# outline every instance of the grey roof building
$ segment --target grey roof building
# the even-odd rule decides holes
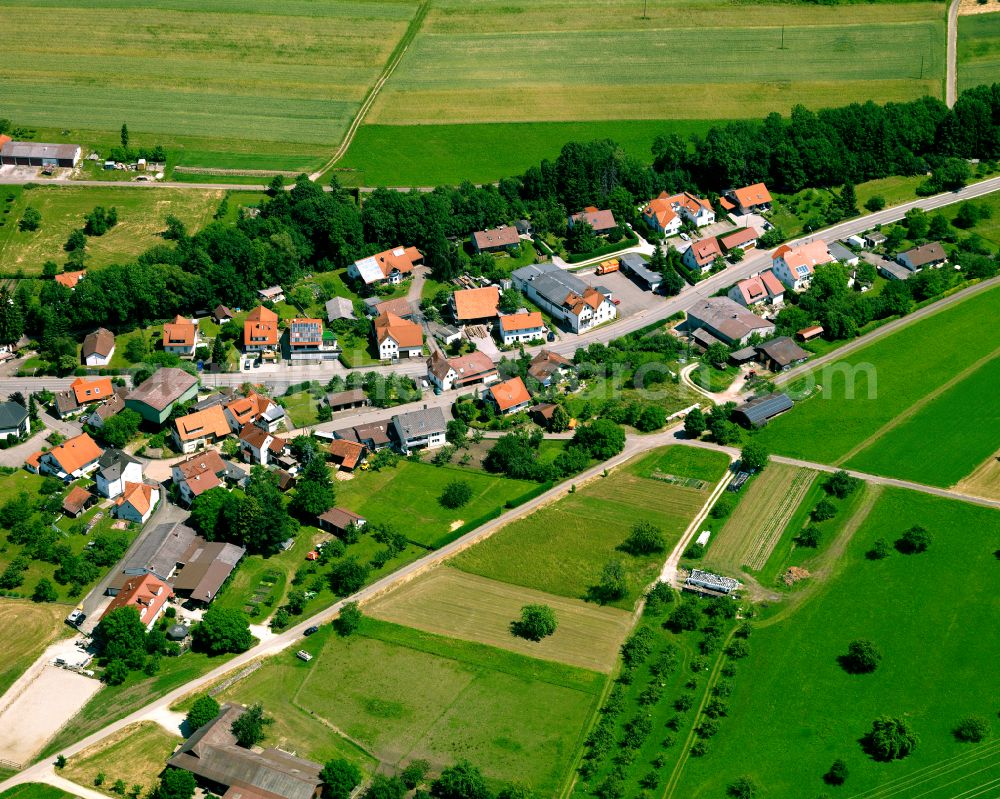
[[[110,483],[120,479],[125,468],[130,464],[141,464],[138,460],[122,450],[114,448],[107,448],[98,460],[98,474]]]
[[[6,401],[0,403],[0,438],[23,435],[29,432],[30,424],[28,420],[28,410],[16,402]]]
[[[662,276],[658,273],[648,268],[648,261],[637,253],[626,253],[618,258],[622,269],[633,276],[649,290],[656,291],[659,287],[662,281]]]
[[[735,420],[747,427],[762,427],[772,418],[783,412],[793,408],[793,401],[784,393],[775,392],[752,399],[735,410],[733,414]]]
[[[325,304],[325,308],[328,322],[332,322],[340,320],[351,320],[356,319],[352,302],[346,298],[342,297],[334,297]]]
[[[762,362],[774,371],[783,370],[806,359],[812,354],[796,344],[790,337],[783,336],[772,339],[757,346],[756,350],[760,356]]]
[[[729,344],[747,344],[752,335],[757,334],[765,337],[773,333],[775,329],[774,323],[759,317],[738,303],[727,297],[711,297],[699,302],[687,309],[687,325],[689,330],[705,329],[713,335]]]
[[[833,258],[837,261],[849,265],[856,265],[859,261],[859,256],[846,246],[838,241],[834,241],[828,245],[828,251]]]
[[[437,448],[444,445],[447,425],[443,410],[439,407],[434,407],[392,416],[392,428],[397,441],[404,454],[408,454],[411,450]]]
[[[529,283],[536,293],[556,306],[561,306],[568,293],[582,294],[589,288],[588,284],[574,274],[562,269],[550,262],[528,265],[513,271],[511,275],[516,285],[520,288]]]

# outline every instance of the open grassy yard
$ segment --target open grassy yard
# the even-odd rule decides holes
[[[365,612],[384,620],[442,635],[478,642],[523,654],[602,672],[610,672],[616,662],[619,648],[631,625],[631,615],[624,611],[548,594],[477,576],[442,566],[400,587],[365,606]],[[515,636],[510,629],[510,623],[520,617],[521,608],[528,604],[543,604],[553,608],[559,626],[553,635],[537,642]]]
[[[172,145],[169,137],[180,135],[193,138],[181,162],[201,166],[299,169],[339,141],[365,94],[406,29],[418,6],[412,0],[292,2],[277,5],[256,1],[213,0],[193,6],[184,0],[163,0],[139,6],[114,0],[53,2],[46,0],[14,0],[0,36],[0,48],[5,54],[5,113],[20,124],[55,127],[70,125],[115,133],[126,120],[135,143]],[[311,146],[312,158],[290,159],[286,142]],[[52,14],[57,7],[60,24],[47,27],[45,36],[38,36],[38,20]],[[256,158],[219,157],[232,151],[262,154]]]
[[[172,735],[156,722],[145,721],[127,727],[104,741],[70,758],[62,773],[65,777],[85,786],[93,786],[95,778],[100,772],[105,775],[104,784],[96,789],[113,796],[111,789],[116,780],[121,779],[130,787],[136,784],[142,785],[147,790],[155,786],[159,775],[164,770],[166,761],[183,740],[177,735]]]
[[[853,353],[846,359],[822,368],[815,379],[823,390],[798,404],[793,410],[777,418],[757,434],[759,439],[776,453],[828,463],[837,462],[920,400],[941,387],[957,373],[989,355],[998,347],[995,338],[982,335],[983,320],[990,317],[1000,297],[1000,288],[994,287],[908,326]],[[925,443],[925,455],[951,447],[947,433],[935,435]],[[971,459],[966,470],[970,472],[979,461]],[[975,425],[974,419],[966,419],[968,425]]]
[[[903,422],[890,430],[846,462],[849,467],[876,474],[887,474],[927,484],[945,487],[957,483],[973,471],[1000,447],[1000,405],[997,401],[997,389],[1000,384],[1000,351],[997,356],[948,390],[940,394]]]
[[[959,92],[978,85],[995,83],[1000,72],[1000,13],[987,13],[959,17],[958,24],[957,68],[958,86]]]
[[[933,799],[980,795],[973,788],[994,784],[1000,776],[1000,749],[996,745],[996,662],[1000,654],[998,639],[983,632],[994,628],[1000,605],[995,594],[982,588],[995,579],[997,534],[1000,524],[997,511],[896,489],[886,490],[840,556],[826,583],[813,585],[814,594],[786,611],[775,605],[758,623],[750,639],[751,655],[741,663],[729,703],[729,719],[710,742],[706,756],[689,759],[676,795],[697,799],[722,796],[734,778],[748,773],[761,787],[760,794],[775,799],[820,795],[921,797]],[[873,719],[883,714],[904,717],[920,738],[915,752],[905,760],[879,764],[864,754],[858,741],[870,728]],[[893,541],[912,525],[923,525],[935,536],[927,553],[906,556],[893,551],[885,560],[867,560],[864,554],[878,537]],[[851,640],[864,637],[873,641],[883,656],[873,674],[851,675],[837,662]],[[978,745],[957,742],[951,732],[959,720],[970,713],[993,719],[994,741]],[[821,778],[836,758],[844,758],[850,772],[844,788],[827,789]]]
[[[310,426],[318,423],[318,404],[323,395],[323,391],[310,391],[306,390],[280,397],[290,419],[296,428]]]
[[[470,573],[553,594],[584,600],[598,581],[602,567],[609,559],[621,559],[628,577],[628,595],[614,606],[629,609],[658,574],[666,554],[633,556],[618,550],[637,521],[648,520],[662,530],[670,549],[708,497],[709,489],[687,487],[647,476],[660,464],[667,449],[641,458],[512,524],[452,560],[451,565]],[[684,453],[685,462],[700,462],[696,469],[700,475],[713,474],[712,484],[723,474],[727,460],[718,453],[692,449],[692,454]],[[668,474],[685,478],[674,465]]]
[[[163,241],[158,235],[165,229],[165,218],[169,215],[179,217],[192,233],[210,221],[223,196],[223,191],[172,189],[114,188],[61,186],[25,188],[13,203],[8,204],[12,209],[7,222],[0,230],[0,271],[8,274],[22,272],[27,275],[40,274],[43,262],[50,260],[63,264],[67,258],[63,246],[72,231],[83,227],[85,214],[98,205],[118,208],[119,223],[101,237],[87,237],[87,268],[126,262],[132,257]],[[33,232],[20,232],[16,226],[25,208],[30,205],[40,211],[43,219],[40,228]]]
[[[72,795],[62,790],[43,783],[24,783],[0,793],[0,799],[72,799]]]
[[[538,487],[537,483],[510,479],[465,468],[401,461],[397,466],[376,472],[358,472],[352,480],[336,483],[337,504],[362,515],[371,523],[390,523],[414,542],[432,548],[441,546],[453,537],[454,530],[494,512],[508,502],[514,502]],[[454,479],[469,483],[473,491],[472,499],[465,506],[455,509],[445,508],[438,500],[445,486]]]
[[[975,200],[974,204],[981,207],[986,206],[991,210],[991,218],[978,221],[970,230],[987,240],[996,247],[1000,247],[1000,192],[994,192]],[[956,204],[942,208],[942,213],[950,220],[954,219],[960,209],[960,204]],[[991,15],[999,18],[1000,15]]]
[[[541,796],[552,796],[563,780],[605,679],[599,674],[366,618],[358,632],[346,639],[335,637],[328,626],[302,644],[316,656],[309,665],[296,661],[290,652],[275,657],[256,673],[223,692],[220,698],[261,702],[279,721],[268,733],[283,746],[319,760],[328,757],[338,732],[360,749],[369,752],[376,761],[393,766],[421,757],[430,761],[435,771],[463,757],[477,764],[491,780],[517,780],[527,783]],[[313,719],[313,729],[324,733],[300,738],[300,731],[282,726],[286,718],[296,718],[296,708]]]
[[[61,624],[67,612],[64,605],[38,604],[26,600],[0,599],[0,637],[5,643],[4,657],[0,666],[0,696],[33,663],[46,647],[69,630]]]
[[[816,108],[857,100],[903,100],[926,94],[940,96],[944,65],[943,5],[931,3],[893,5],[891,18],[878,6],[855,5],[835,8],[790,5],[727,6],[709,2],[652,4],[649,20],[641,20],[638,4],[630,14],[617,3],[592,4],[576,0],[549,0],[515,7],[496,0],[471,5],[454,0],[440,0],[432,6],[424,25],[375,103],[368,121],[381,124],[648,119],[728,119],[788,110],[798,102]],[[878,41],[894,41],[892,48],[877,47]]]

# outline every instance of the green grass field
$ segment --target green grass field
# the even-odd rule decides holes
[[[633,557],[618,550],[636,521],[647,520],[661,528],[671,548],[708,497],[708,489],[687,488],[644,476],[656,467],[676,476],[686,462],[700,475],[714,475],[712,482],[720,478],[728,462],[724,454],[677,447],[686,450],[680,460],[664,459],[664,451],[656,452],[616,470],[610,476],[591,483],[572,494],[517,521],[452,560],[449,565],[474,574],[554,594],[585,599],[589,589],[597,583],[604,563],[615,557],[622,561],[628,577],[628,595],[615,605],[629,610],[659,571],[666,554]]]
[[[180,735],[170,734],[156,722],[144,721],[127,727],[106,740],[70,758],[61,774],[83,786],[92,786],[97,775],[105,774],[104,783],[98,790],[113,796],[111,789],[116,780],[123,779],[130,787],[138,783],[148,789],[153,788],[168,759],[181,741]]]
[[[169,189],[70,187],[40,187],[19,191],[15,202],[2,204],[12,209],[0,231],[0,271],[8,274],[22,272],[27,275],[40,274],[43,263],[50,259],[62,265],[67,260],[63,246],[72,230],[83,227],[85,214],[98,205],[117,208],[120,222],[102,237],[87,237],[86,267],[97,267],[124,262],[163,241],[158,235],[165,229],[165,216],[173,215],[181,219],[193,233],[211,220],[223,196],[223,191]],[[30,205],[41,212],[43,222],[36,232],[20,232],[16,226],[25,208]],[[238,205],[237,194],[230,204]]]
[[[921,797],[933,799],[981,795],[973,791],[1000,778],[1000,749],[994,744],[958,744],[950,732],[962,717],[975,713],[991,719],[997,740],[995,664],[1000,654],[997,637],[983,634],[994,627],[1000,605],[995,595],[981,588],[994,579],[996,538],[1000,517],[996,511],[896,489],[887,489],[847,546],[827,584],[814,586],[816,593],[787,613],[775,605],[750,638],[751,656],[741,663],[729,704],[729,716],[703,758],[690,758],[675,796],[710,799],[726,794],[726,786],[739,775],[751,774],[769,799],[798,799],[820,795]],[[866,757],[858,742],[877,715],[905,716],[921,740],[911,757],[887,765]],[[935,537],[927,553],[908,556],[894,552],[885,560],[869,561],[864,554],[878,536],[893,541],[914,523],[927,527]],[[852,639],[872,639],[884,657],[875,674],[847,675],[837,660]],[[844,788],[827,789],[821,778],[836,758],[844,758],[850,773]]]
[[[12,788],[0,794],[0,799],[72,799],[73,795],[62,790],[46,784],[40,783],[23,783]]]
[[[991,218],[981,220],[969,230],[985,238],[996,247],[1000,247],[1000,192],[994,192],[975,200],[974,204],[978,206],[987,206],[991,212]],[[956,216],[961,204],[955,204],[942,209],[943,214],[950,220]]]
[[[185,0],[162,0],[143,6],[117,0],[55,2],[51,0],[13,0],[0,35],[0,48],[5,54],[5,114],[21,124],[56,128],[70,125],[114,133],[127,121],[135,142],[172,144],[171,135],[197,138],[181,162],[206,166],[242,166],[217,153],[260,152],[254,168],[292,167],[286,142],[312,147],[312,163],[338,143],[364,96],[405,31],[418,6],[414,1],[295,0],[277,5],[259,1],[211,0],[193,6]],[[61,21],[38,36],[38,20],[57,12]]]
[[[957,65],[958,89],[960,91],[982,84],[993,84],[1000,73],[1000,13],[987,13],[959,17],[958,30]]]
[[[998,346],[995,338],[981,335],[983,319],[991,315],[1000,297],[1000,288],[994,287],[911,325],[851,354],[848,358],[820,370],[817,380],[824,390],[797,405],[792,411],[774,420],[758,434],[758,438],[775,453],[833,464],[860,445],[917,402],[946,383],[953,376],[991,353]],[[924,457],[950,447],[949,438],[936,432],[925,444]],[[958,414],[964,424],[974,428],[978,423],[974,416]],[[852,393],[850,389],[850,372],[845,376],[844,366],[856,372]],[[978,463],[970,458],[967,472]]]
[[[528,784],[542,796],[552,796],[562,781],[605,679],[599,674],[366,618],[357,634],[345,639],[335,637],[327,626],[302,645],[316,656],[309,665],[296,661],[291,651],[273,658],[261,670],[222,693],[221,698],[261,702],[279,721],[269,732],[272,741],[322,762],[335,746],[344,748],[354,741],[357,760],[368,751],[374,760],[393,766],[421,757],[431,761],[435,770],[464,757],[477,764],[491,780],[518,780]],[[312,729],[287,727],[284,720],[306,715],[312,720]],[[336,729],[347,739],[336,745]]]
[[[467,523],[481,518],[537,488],[537,483],[510,479],[469,469],[403,461],[393,468],[387,468],[377,472],[358,472],[352,480],[336,483],[337,504],[362,515],[371,523],[390,523],[413,541],[428,547],[438,547],[452,538],[451,532]],[[458,509],[447,509],[438,502],[445,485],[454,480],[467,481],[474,491],[470,502]]]

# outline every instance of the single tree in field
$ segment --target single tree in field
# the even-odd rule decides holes
[[[615,559],[611,559],[603,566],[599,582],[594,591],[595,597],[599,602],[604,603],[615,601],[625,597],[628,589],[626,573],[622,561]]]
[[[840,658],[843,668],[851,674],[861,674],[875,672],[882,658],[881,654],[872,641],[865,639],[856,639],[849,644],[847,654]]]
[[[25,208],[18,226],[21,232],[30,232],[38,230],[41,224],[42,218],[41,213],[35,207],[29,206]]]
[[[122,148],[127,151],[128,150],[130,138],[128,129],[127,124],[123,122],[120,133],[120,139]]]
[[[866,557],[870,560],[879,560],[888,557],[891,552],[891,547],[888,541],[883,538],[878,538],[873,542],[872,546],[866,553]]]
[[[218,715],[220,708],[219,703],[211,696],[206,694],[198,698],[194,703],[188,713],[185,720],[188,731],[192,733],[214,719]]]
[[[491,795],[484,777],[478,768],[467,761],[461,760],[453,766],[444,769],[436,780],[432,783],[430,793],[436,799],[488,799]]]
[[[986,739],[990,735],[991,729],[989,722],[983,717],[975,715],[971,715],[962,719],[954,730],[954,737],[961,742],[978,743]]]
[[[842,785],[847,779],[849,772],[846,762],[842,759],[836,759],[833,763],[827,773],[823,777],[824,781],[830,785]]]
[[[900,539],[896,542],[896,546],[899,551],[905,554],[915,554],[925,552],[929,547],[932,540],[931,534],[922,526],[916,525],[907,530]]]
[[[360,784],[362,776],[359,770],[355,765],[344,759],[334,759],[327,762],[320,773],[320,779],[322,783],[322,796],[326,799],[349,799],[351,793],[356,786]]]
[[[363,615],[356,602],[349,602],[342,607],[338,616],[334,621],[333,625],[338,634],[343,637],[347,637],[353,634],[357,629],[363,619]]]
[[[516,636],[539,642],[542,638],[552,635],[557,627],[556,617],[551,607],[543,604],[533,604],[522,607],[520,619],[511,622],[511,632]]]
[[[661,529],[648,521],[640,521],[633,525],[629,536],[624,543],[623,548],[632,555],[646,555],[663,551],[666,546],[666,541]]]
[[[759,789],[755,781],[750,776],[741,776],[728,786],[727,790],[727,794],[734,799],[755,799],[758,795]]]
[[[473,492],[469,482],[462,480],[453,480],[446,484],[439,499],[440,504],[445,507],[451,509],[456,509],[461,507],[468,503],[472,497]]]
[[[231,724],[231,731],[239,745],[248,748],[255,746],[263,740],[267,726],[273,723],[273,719],[266,716],[260,703],[254,703]]]
[[[890,761],[907,757],[918,744],[918,738],[906,722],[902,719],[891,717],[880,717],[873,722],[871,731],[865,736],[863,745],[873,758],[880,761]]]

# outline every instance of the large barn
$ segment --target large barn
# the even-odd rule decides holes
[[[72,144],[57,144],[14,141],[5,136],[0,136],[0,165],[34,166],[39,167],[61,167],[70,168],[74,167],[79,163],[81,156],[81,146]]]

